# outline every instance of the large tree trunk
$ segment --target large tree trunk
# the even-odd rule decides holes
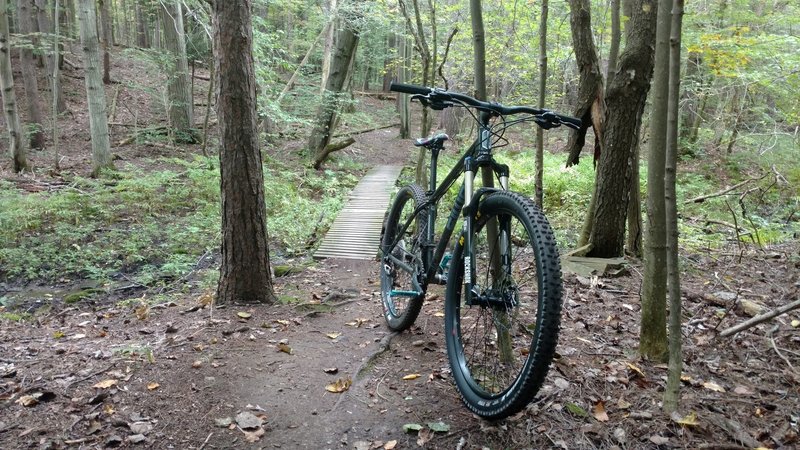
[[[110,52],[112,45],[112,24],[108,4],[110,0],[98,0],[100,15],[101,33],[101,41],[103,52],[103,81],[106,85],[111,83],[110,70],[111,66],[110,57]]]
[[[161,19],[164,29],[165,45],[168,55],[166,59],[165,72],[168,76],[167,89],[168,114],[170,126],[175,134],[176,140],[180,142],[196,142],[193,118],[193,103],[190,93],[190,85],[188,64],[187,59],[182,9],[177,0],[165,0],[160,7]]]
[[[92,151],[92,175],[97,176],[103,169],[113,168],[113,164],[110,149],[110,142],[106,111],[106,101],[101,72],[95,5],[94,0],[79,0],[79,13],[81,44],[84,55],[84,76],[88,102]]]
[[[319,108],[317,112],[316,124],[309,138],[308,149],[311,155],[314,155],[314,167],[319,168],[327,155],[324,148],[329,144],[341,105],[342,92],[348,77],[348,70],[356,48],[359,38],[350,25],[342,21],[336,39],[336,46],[331,61],[331,66]]]
[[[3,109],[9,135],[9,151],[13,164],[14,172],[20,172],[29,168],[22,136],[23,132],[19,117],[14,85],[10,54],[8,8],[7,0],[0,0],[0,89],[2,93]]]
[[[56,45],[45,52],[46,56],[47,74],[52,95],[55,99],[58,113],[62,113],[66,111],[66,104],[64,100],[61,85],[59,66],[60,54],[60,45]],[[55,21],[51,21],[47,7],[47,0],[35,0],[35,4],[37,9],[37,19],[39,30],[46,33],[53,32]]]
[[[253,44],[250,0],[215,0],[214,5],[213,36],[215,60],[215,78],[217,89],[217,106],[221,143],[220,147],[222,238],[220,278],[217,288],[217,303],[222,304],[235,302],[272,303],[275,299],[271,278],[264,187],[263,168],[257,132],[256,89],[252,51]]]
[[[606,85],[611,85],[616,74],[616,69],[620,46],[621,36],[620,13],[620,0],[611,0],[611,35],[611,40],[609,50],[609,54],[606,74]]]
[[[667,385],[664,395],[663,407],[668,414],[677,410],[679,402],[679,389],[681,382],[682,362],[681,339],[681,296],[678,245],[678,219],[676,189],[676,179],[678,152],[678,146],[681,44],[681,37],[683,6],[683,0],[675,0],[672,15],[669,70],[669,102],[667,116],[668,123],[666,139],[665,186],[665,200],[667,243],[668,296],[669,300],[669,367]]]
[[[29,144],[31,149],[44,149],[45,143],[45,138],[42,113],[40,105],[37,76],[34,67],[35,61],[33,53],[31,48],[27,46],[20,47],[20,60],[22,73],[28,108],[28,120],[30,129],[28,130]],[[29,0],[17,0],[18,25],[20,33],[29,35],[33,32],[33,28],[31,18],[31,7]]]
[[[648,358],[664,361],[667,355],[666,312],[666,226],[664,186],[668,98],[669,92],[669,49],[671,0],[661,0],[658,7],[655,54],[655,71],[652,89],[652,107],[650,131],[651,135],[648,158],[647,207],[644,247],[644,269],[641,298],[640,354]]]
[[[592,233],[589,242],[593,247],[588,256],[605,257],[621,256],[623,252],[628,199],[630,189],[632,160],[634,147],[653,71],[653,49],[656,19],[655,0],[635,0],[626,48],[620,58],[618,74],[606,93],[606,107],[607,114],[603,132],[603,149],[599,159]]]
[[[569,134],[567,146],[569,154],[566,165],[578,164],[581,151],[585,143],[585,136],[589,127],[593,127],[595,136],[594,162],[596,162],[603,149],[602,143],[603,125],[605,113],[603,99],[603,80],[597,52],[592,33],[589,0],[569,0],[570,6],[570,21],[572,33],[573,46],[580,75],[577,104],[574,115],[582,120],[582,128]]]

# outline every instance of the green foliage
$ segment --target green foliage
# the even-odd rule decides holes
[[[6,182],[0,186],[0,275],[8,279],[31,280],[37,279],[66,281],[72,278],[107,279],[124,275],[138,283],[149,285],[176,280],[193,269],[201,255],[215,252],[219,246],[219,171],[207,171],[205,161],[162,160],[174,168],[146,173],[132,168],[118,173],[118,179],[74,179],[68,187],[53,193],[22,194]],[[278,162],[270,160],[266,165],[265,188],[269,230],[274,256],[304,254],[315,238],[321,237],[343,204],[344,195],[357,181],[354,176],[332,171],[322,172],[292,173]]]

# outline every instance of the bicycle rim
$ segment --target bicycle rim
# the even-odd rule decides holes
[[[559,262],[552,233],[544,217],[532,203],[519,195],[503,192],[488,197],[482,204],[473,239],[475,285],[471,301],[467,304],[463,289],[464,275],[463,248],[457,248],[454,259],[461,262],[451,272],[448,284],[446,330],[448,353],[457,386],[467,406],[482,417],[493,419],[505,417],[522,409],[535,395],[542,383],[555,349],[561,302],[561,283]],[[487,237],[491,221],[496,221],[499,233],[491,243]],[[500,271],[492,264],[493,257],[498,259]]]

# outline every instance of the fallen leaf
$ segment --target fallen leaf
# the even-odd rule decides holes
[[[130,443],[137,444],[145,441],[146,437],[142,434],[135,434],[128,436],[127,439]]]
[[[107,389],[118,384],[118,380],[114,379],[107,379],[102,381],[101,381],[92,386],[95,388],[102,389]]]
[[[156,382],[152,382],[147,385],[147,389],[152,391],[158,389],[160,386],[160,384]]]
[[[627,367],[637,374],[639,376],[643,378],[646,378],[645,375],[641,369],[635,365],[631,363],[627,363]]]
[[[16,400],[15,403],[25,407],[29,407],[37,405],[39,403],[38,398],[32,395],[25,395]]]
[[[261,437],[265,434],[265,432],[263,428],[258,428],[258,429],[252,432],[248,432],[246,431],[244,432],[245,436],[245,440],[250,443],[253,443],[259,441]]]
[[[657,445],[664,445],[668,443],[670,439],[665,437],[654,435],[648,439],[652,442]]]
[[[735,393],[739,395],[752,395],[755,393],[747,387],[745,386],[737,386],[734,390]]]
[[[631,407],[631,404],[622,397],[621,396],[617,403],[617,407],[621,409],[627,409]]]
[[[140,320],[145,320],[149,317],[150,307],[147,303],[143,303],[134,310],[136,317]]]
[[[232,418],[228,417],[223,417],[225,418],[219,418],[215,419],[215,426],[222,428],[226,428],[230,426],[232,423]]]
[[[53,333],[53,338],[56,339],[60,339],[64,337],[65,337],[65,333],[59,330],[58,330]]]
[[[713,381],[703,382],[703,387],[710,390],[722,393],[726,392],[726,391],[723,387]]]
[[[347,391],[352,384],[350,377],[342,378],[337,379],[337,381],[326,386],[326,390],[333,393],[341,393]]]
[[[204,307],[210,305],[213,301],[213,295],[209,293],[204,293],[197,298],[197,303]]]
[[[334,367],[330,367],[332,368],[324,368],[323,371],[328,374],[334,374],[338,373],[338,368]]]
[[[330,333],[326,334],[326,336],[331,339],[335,339],[341,336],[343,334],[341,333]]]
[[[237,316],[240,318],[244,319],[248,319],[252,317],[252,314],[248,312],[237,312]]]
[[[592,409],[593,417],[600,422],[608,422],[609,418],[604,406],[604,401],[601,400],[594,404]]]
[[[290,322],[287,320],[279,320],[281,319],[273,321],[281,325],[286,326],[290,325]]]
[[[435,433],[433,430],[423,429],[418,432],[418,436],[417,443],[420,447],[423,447],[434,437]]]
[[[435,432],[448,432],[450,429],[450,425],[447,424],[442,422],[434,422],[432,423],[428,423],[428,428]]]
[[[116,411],[114,408],[114,406],[110,404],[106,404],[103,408],[104,413],[109,416],[114,414]]]
[[[698,426],[699,424],[696,413],[691,411],[687,416],[681,417],[680,413],[675,412],[671,414],[671,419],[678,424],[683,426],[687,426],[691,427]]]
[[[384,450],[392,450],[396,448],[397,444],[397,440],[392,440],[387,442],[383,445]]]
[[[201,360],[196,360],[192,363],[191,367],[196,369],[202,367],[203,364]]]
[[[422,425],[415,423],[407,423],[409,424],[404,424],[402,428],[404,432],[409,433],[413,431],[415,432],[420,431],[423,427]]]
[[[589,417],[589,414],[581,407],[573,403],[568,402],[565,406],[568,411],[574,415],[581,417]]]
[[[403,380],[413,380],[421,377],[421,375],[416,373],[412,373],[414,374],[409,374],[402,377]]]
[[[281,352],[286,353],[290,355],[294,353],[292,349],[288,344],[281,342],[277,344],[277,348],[279,352]]]
[[[446,315],[442,312],[437,312],[433,314],[435,317],[443,317]]]
[[[135,434],[146,434],[153,430],[153,426],[151,423],[142,421],[143,422],[136,422],[129,424],[130,430]]]

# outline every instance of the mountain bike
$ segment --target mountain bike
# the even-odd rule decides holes
[[[437,186],[437,161],[448,135],[442,134],[416,140],[415,145],[430,150],[429,191],[413,183],[399,189],[387,213],[381,239],[381,294],[384,316],[389,328],[398,332],[409,328],[420,314],[428,284],[445,284],[445,340],[453,378],[463,402],[473,413],[490,420],[497,420],[519,412],[533,399],[543,383],[556,349],[562,301],[562,284],[559,255],[552,229],[539,207],[529,198],[509,190],[509,167],[494,160],[492,149],[506,144],[503,134],[509,126],[532,121],[546,130],[563,125],[575,129],[581,128],[581,120],[546,110],[523,106],[506,107],[498,103],[484,102],[463,94],[415,85],[391,83],[390,90],[411,95],[411,99],[435,110],[451,107],[465,107],[477,124],[477,137],[442,181]],[[440,237],[434,233],[439,202],[460,178],[463,180]],[[488,166],[499,182],[499,187],[473,187],[475,173]],[[463,217],[460,232],[451,247],[451,241],[459,216]]]

